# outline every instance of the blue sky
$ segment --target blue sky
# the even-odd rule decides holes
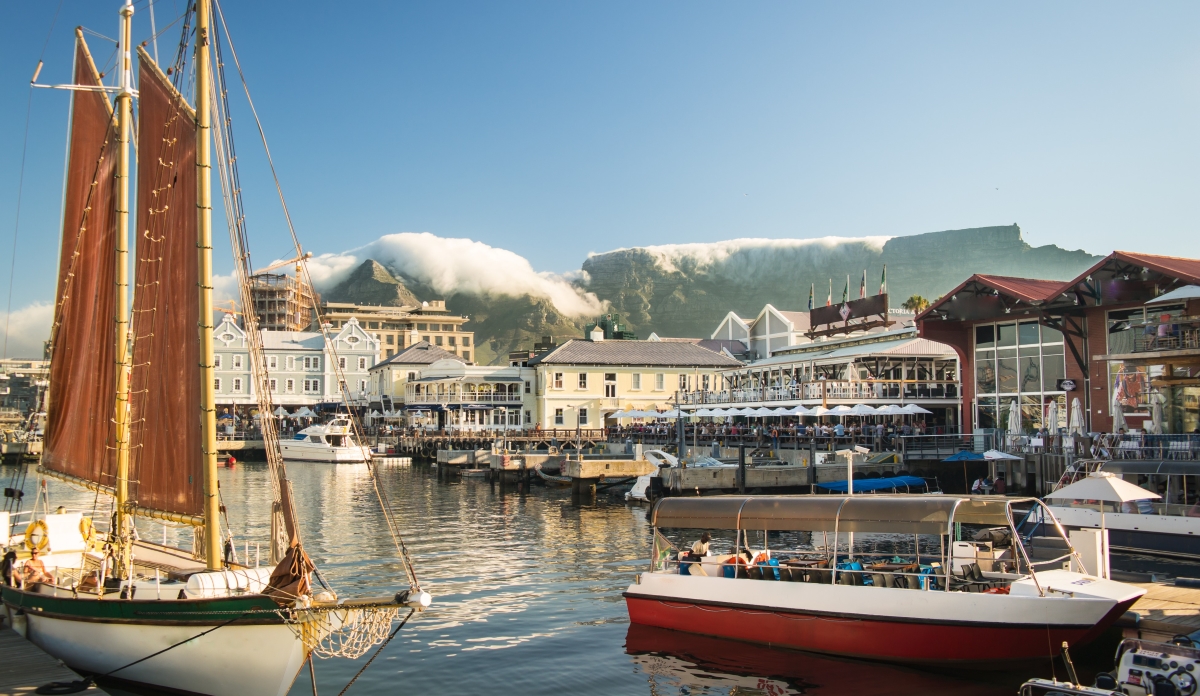
[[[473,239],[526,256],[537,270],[575,270],[588,252],[635,245],[714,241],[732,238],[892,235],[1018,222],[1031,242],[1105,253],[1115,248],[1199,256],[1200,174],[1197,129],[1200,118],[1200,3],[800,3],[630,2],[386,3],[258,2],[228,4],[226,11],[302,240],[313,252],[338,252],[402,230]],[[67,98],[39,89],[34,96],[12,308],[53,299]],[[28,84],[58,3],[9,3],[0,33],[0,293],[6,292]],[[260,264],[287,252],[282,217],[247,110],[237,101],[234,110],[254,252]],[[118,2],[65,0],[47,48],[41,82],[65,81],[69,76],[72,28],[78,24],[115,36]],[[185,0],[157,0],[155,15],[160,28],[175,19]],[[141,0],[135,19],[135,37],[149,37],[149,13]],[[158,43],[165,60],[179,34],[171,28]],[[92,51],[104,61],[112,46],[93,36]]]

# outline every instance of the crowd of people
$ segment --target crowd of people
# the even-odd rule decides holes
[[[716,443],[723,447],[742,443],[778,449],[782,446],[791,448],[815,441],[819,443],[832,441],[845,445],[864,444],[879,449],[895,447],[895,438],[899,437],[935,434],[923,419],[902,423],[803,423],[796,421],[772,424],[732,423],[714,423],[684,424],[686,441],[696,441],[702,444]],[[676,425],[668,423],[654,423],[642,425],[637,424],[610,428],[608,433],[616,438],[651,439],[670,439],[676,436]]]

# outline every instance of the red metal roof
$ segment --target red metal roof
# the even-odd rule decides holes
[[[978,274],[972,277],[980,283],[998,290],[1013,297],[1029,303],[1043,301],[1059,294],[1064,285],[1064,281],[1034,279]]]

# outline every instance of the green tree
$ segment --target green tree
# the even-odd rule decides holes
[[[914,313],[920,313],[930,306],[929,300],[919,295],[912,295],[901,306],[901,307]]]

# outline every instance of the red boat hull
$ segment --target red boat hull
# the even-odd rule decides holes
[[[809,651],[871,659],[911,662],[985,662],[1030,659],[1058,654],[1064,641],[1072,646],[1085,643],[1097,637],[1132,605],[1135,600],[1117,604],[1096,626],[1058,627],[1049,626],[899,621],[867,616],[825,615],[776,610],[725,606],[688,601],[669,600],[625,594],[632,623]]]

